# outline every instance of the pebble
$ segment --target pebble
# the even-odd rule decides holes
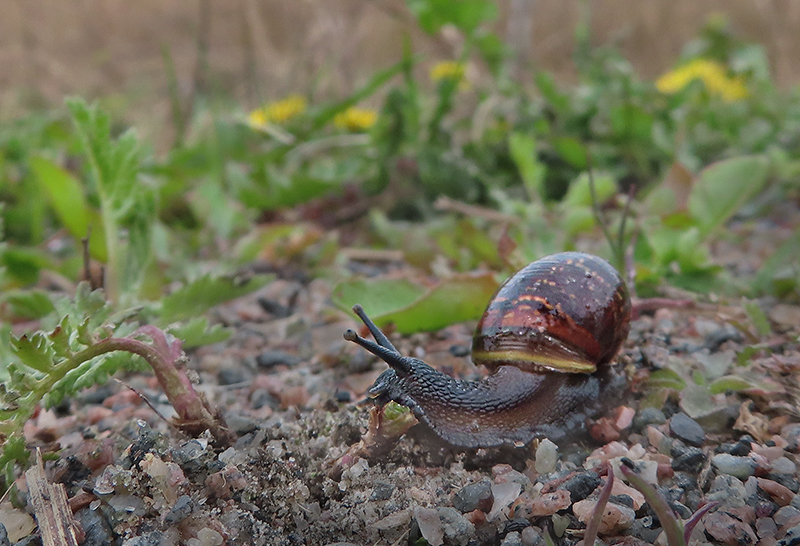
[[[519,532],[514,531],[507,534],[503,539],[500,546],[523,546],[523,542],[521,536]]]
[[[521,531],[521,537],[523,546],[541,546],[545,544],[545,542],[541,532],[537,527],[529,526]]]
[[[460,546],[464,546],[469,542],[475,531],[474,525],[455,509],[451,507],[441,507],[436,510],[441,522],[445,540],[449,544],[456,544]]]
[[[152,531],[152,532],[136,537],[128,539],[123,542],[122,546],[158,546],[162,543],[163,535],[160,531]]]
[[[678,471],[696,472],[706,460],[705,455],[700,448],[694,447],[674,446],[671,451],[673,458],[671,465],[673,470]]]
[[[676,414],[671,417],[669,424],[670,431],[672,435],[680,439],[693,446],[700,446],[705,440],[705,433],[702,427],[695,421],[687,415],[681,412]]]
[[[477,509],[485,513],[490,511],[493,503],[492,484],[487,478],[478,482],[471,484],[465,486],[454,495],[453,500],[453,506],[463,513],[470,512]]]
[[[737,442],[728,442],[720,445],[717,450],[718,453],[726,453],[737,456],[744,456],[750,453],[752,445],[752,439],[750,436],[746,435],[740,438]]]
[[[778,528],[773,519],[768,517],[763,517],[757,519],[755,527],[756,527],[756,532],[759,538],[773,537],[777,534]]]
[[[491,489],[494,501],[490,513],[486,516],[489,521],[494,519],[507,507],[515,500],[519,497],[522,488],[520,484],[515,482],[506,482],[492,485]]]
[[[733,476],[727,475],[718,475],[714,480],[706,500],[720,502],[723,508],[736,508],[745,506],[745,500],[748,496],[746,487],[741,481]]]
[[[633,431],[642,431],[649,425],[660,425],[666,423],[667,419],[663,412],[660,409],[652,407],[647,407],[638,412],[635,417],[633,423]]]
[[[192,499],[189,495],[183,495],[178,498],[168,514],[165,517],[165,522],[171,524],[176,524],[182,521],[192,513],[194,507],[194,503]]]
[[[85,535],[83,546],[101,546],[114,543],[114,534],[111,526],[104,514],[101,510],[93,510],[87,507],[82,509],[75,513],[75,517],[82,527]]]
[[[257,389],[251,394],[250,401],[254,409],[260,409],[264,407],[269,407],[275,410],[280,409],[280,400],[265,389]]]
[[[248,382],[249,377],[245,370],[239,366],[233,367],[222,367],[217,374],[217,379],[220,386],[239,384]]]
[[[785,535],[782,539],[778,541],[778,546],[800,546],[800,524],[797,524],[786,531]]]
[[[556,490],[565,490],[569,492],[572,502],[576,502],[585,499],[601,484],[601,480],[597,473],[589,471],[577,475],[567,480],[560,485]]]
[[[771,472],[777,474],[788,474],[792,475],[797,471],[796,465],[788,458],[783,456],[771,462]]]
[[[556,465],[558,458],[558,448],[553,442],[548,439],[544,439],[540,443],[536,450],[535,459],[535,470],[540,474],[550,473],[555,471]]]
[[[419,528],[422,537],[427,541],[430,546],[442,546],[444,537],[444,532],[441,520],[439,519],[437,509],[418,507],[414,509],[414,518]]]
[[[239,413],[229,413],[224,416],[229,428],[239,436],[241,436],[257,430],[259,422],[254,419]]]
[[[800,494],[796,494],[793,498],[790,504],[793,508],[800,510]]]
[[[773,516],[774,521],[779,527],[783,527],[794,519],[800,516],[800,510],[791,506],[784,506],[776,511]]]
[[[707,533],[720,542],[729,546],[747,546],[756,544],[757,538],[750,525],[746,524],[723,511],[718,511],[707,514],[704,518],[703,523]]]
[[[10,546],[10,540],[9,542],[7,531],[5,527],[1,522],[0,524],[0,546]]]
[[[385,482],[376,482],[374,486],[369,501],[383,501],[387,500],[391,497],[393,493],[396,488],[393,484]]]
[[[279,365],[285,365],[289,367],[293,367],[300,363],[302,359],[298,357],[279,350],[268,350],[256,356],[256,364],[263,369],[270,369]]]
[[[800,423],[794,423],[782,427],[780,436],[788,440],[787,450],[796,453],[800,453]]]
[[[711,460],[712,464],[719,473],[726,474],[742,479],[744,479],[754,474],[756,469],[756,463],[748,457],[743,457],[722,453],[713,456]]]

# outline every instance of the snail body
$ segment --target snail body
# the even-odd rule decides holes
[[[345,331],[345,338],[357,343],[389,364],[390,368],[378,377],[367,393],[377,405],[384,405],[390,401],[409,407],[416,417],[451,445],[470,448],[528,444],[536,436],[559,436],[564,429],[580,424],[587,413],[594,411],[611,380],[610,363],[627,337],[630,326],[630,299],[624,282],[619,274],[608,262],[590,254],[566,252],[549,256],[533,262],[508,279],[495,293],[477,327],[473,340],[472,356],[475,363],[484,365],[493,373],[480,381],[464,381],[443,374],[419,359],[403,356],[357,305],[354,310],[375,339],[375,343],[360,337],[352,330]]]

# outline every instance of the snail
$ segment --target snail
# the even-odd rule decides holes
[[[581,426],[587,414],[597,410],[602,398],[607,398],[613,383],[610,364],[627,337],[630,327],[630,300],[627,288],[619,273],[606,261],[593,255],[577,252],[566,252],[549,256],[533,262],[508,279],[496,292],[479,322],[473,339],[472,358],[476,365],[483,364],[492,374],[478,381],[459,380],[443,374],[419,359],[401,355],[389,340],[357,304],[353,310],[367,327],[375,342],[363,338],[350,329],[343,335],[385,361],[391,367],[379,376],[367,393],[376,405],[382,406],[391,401],[406,406],[441,438],[452,445],[467,448],[492,447],[504,444],[525,445],[535,437],[562,437],[565,430]]]

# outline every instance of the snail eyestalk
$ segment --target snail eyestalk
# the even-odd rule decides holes
[[[357,344],[381,359],[395,370],[399,376],[404,377],[410,373],[413,366],[411,358],[401,355],[393,346],[389,348],[361,337],[353,329],[347,329],[344,334],[344,339],[353,342]],[[370,322],[366,325],[370,329],[370,324],[375,325]]]

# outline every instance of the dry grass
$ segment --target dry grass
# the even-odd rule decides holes
[[[0,26],[0,118],[10,118],[31,107],[60,103],[65,94],[79,94],[90,97],[118,97],[121,112],[153,129],[170,125],[162,46],[171,50],[182,93],[191,92],[198,61],[198,36],[206,37],[211,84],[221,88],[247,109],[264,99],[310,89],[319,96],[343,96],[373,71],[399,60],[404,33],[411,32],[416,49],[437,60],[451,56],[454,45],[445,38],[431,39],[415,31],[402,0],[199,0],[190,3],[185,0],[48,0],[26,1],[4,0]],[[781,84],[796,84],[800,70],[800,1],[786,0],[591,0],[593,40],[598,43],[616,42],[643,77],[652,78],[670,66],[686,42],[693,37],[711,12],[726,12],[735,31],[747,39],[760,41],[767,47],[773,74]],[[497,30],[515,37],[524,60],[566,78],[572,74],[573,33],[580,9],[579,0],[503,0]],[[201,21],[202,5],[209,7],[206,32]],[[508,10],[516,10],[513,25],[507,26]]]

